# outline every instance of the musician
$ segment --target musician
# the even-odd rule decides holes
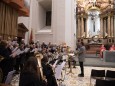
[[[58,86],[55,78],[54,73],[52,69],[52,66],[48,64],[48,57],[46,56],[44,56],[42,60],[43,74],[46,78],[47,80],[47,86]]]
[[[81,74],[77,75],[80,77],[84,77],[84,67],[83,63],[85,60],[85,54],[86,50],[83,42],[82,42],[78,45],[80,46],[78,50],[78,59],[81,71]]]
[[[25,53],[23,53],[19,54],[16,58],[16,65],[15,66],[16,74],[20,73],[18,72],[20,71],[24,68],[23,67],[25,60]],[[21,49],[19,50],[24,51],[25,47],[24,49],[24,44],[20,44],[22,45],[17,49]],[[20,69],[21,70],[19,70],[19,69]]]
[[[2,36],[0,36],[0,44],[2,40]]]
[[[41,45],[39,40],[37,40],[36,45],[39,46]]]
[[[25,39],[21,39],[21,43],[19,44],[24,44],[25,46]]]
[[[30,44],[29,56],[32,57],[30,56],[34,56],[34,45],[32,44]]]
[[[11,56],[10,58],[11,52],[7,44],[7,41],[3,40],[2,40],[0,44],[0,55],[5,58],[0,62],[0,67],[2,70],[3,74],[3,78],[2,82],[5,82],[6,78],[6,77],[8,73],[9,72],[13,70],[13,60]]]
[[[12,41],[12,43],[13,45],[17,43],[18,43],[18,38],[16,36]]]
[[[30,57],[26,63],[25,62],[24,68],[20,75],[19,84],[19,86],[45,86],[43,85],[42,84],[41,76],[40,73],[39,66],[37,62],[37,59],[34,57]]]

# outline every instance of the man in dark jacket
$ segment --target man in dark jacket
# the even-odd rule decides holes
[[[83,63],[85,60],[85,55],[86,51],[83,41],[82,43],[81,41],[80,46],[78,50],[78,58],[81,71],[81,74],[77,75],[80,77],[84,77],[84,68]]]

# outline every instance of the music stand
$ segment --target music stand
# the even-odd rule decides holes
[[[68,62],[70,62],[70,69],[68,73],[67,72],[67,76],[69,74],[74,74],[72,71],[72,63],[71,65],[72,61],[72,57],[75,55],[71,53],[70,55],[69,53],[69,57],[68,60],[69,58]]]
[[[59,86],[61,86],[61,85],[64,80],[63,78],[62,80],[62,70],[65,65],[66,62],[64,60],[61,65],[57,65],[57,67],[55,69],[56,73],[55,71],[55,76],[58,82],[59,82]],[[65,76],[64,75],[64,77],[65,77]]]

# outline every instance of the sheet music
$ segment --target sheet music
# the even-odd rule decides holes
[[[17,56],[18,55],[21,54],[21,50],[19,49],[15,52]]]
[[[55,69],[55,75],[56,79],[61,79],[61,74],[62,70],[65,65],[66,62],[64,60],[61,65],[57,65],[57,67]]]
[[[28,52],[30,48],[25,48],[24,52],[27,53]]]
[[[34,52],[36,50],[34,49],[31,51],[29,52]]]
[[[17,41],[13,41],[12,44],[13,45],[17,43]]]
[[[21,51],[19,55],[24,53],[24,51]]]
[[[54,69],[55,68],[58,61],[57,59],[53,65]]]
[[[13,75],[15,72],[15,70],[11,71],[10,71],[7,76],[5,83],[6,84],[10,84],[11,81],[13,77]]]
[[[73,56],[74,56],[74,53],[71,53],[68,55]]]
[[[13,49],[12,53],[13,53],[19,48],[17,47]]]

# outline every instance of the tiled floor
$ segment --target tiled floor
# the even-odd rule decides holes
[[[73,69],[73,73],[75,74],[70,74],[65,76],[65,79],[63,83],[62,82],[63,85],[61,86],[89,86],[90,84],[90,78],[91,69],[95,69],[100,70],[102,69],[107,70],[114,70],[115,72],[115,68],[111,68],[101,67],[85,67],[85,77],[78,77],[78,75],[80,72],[80,70],[78,66],[77,67],[76,69]],[[91,86],[94,86],[95,82],[95,80],[92,80],[91,82],[92,82]]]
[[[65,75],[64,79],[64,80],[61,84],[60,86],[89,86],[90,81],[90,77],[91,69],[96,69],[100,70],[98,69],[110,70],[114,70],[115,72],[115,68],[100,67],[85,67],[85,71],[84,69],[85,73],[85,77],[78,77],[78,75],[80,72],[79,66],[78,66],[74,69],[72,69],[72,71],[74,74],[69,73],[71,74],[67,74],[69,71],[69,69],[67,69],[66,73],[66,75],[64,70],[63,75]],[[19,75],[17,75],[13,78],[12,82],[12,86],[18,86],[19,79]],[[92,80],[92,85],[90,86],[94,86],[93,85],[95,82],[96,81]],[[59,84],[59,81],[58,82]]]

